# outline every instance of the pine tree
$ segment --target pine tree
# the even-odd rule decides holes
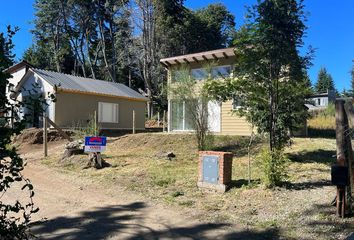
[[[326,68],[325,67],[321,67],[320,72],[319,70],[317,81],[315,85],[315,89],[317,93],[324,93],[328,91],[329,90],[336,90],[332,76],[328,73]]]

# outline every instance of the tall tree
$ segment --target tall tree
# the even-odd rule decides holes
[[[212,81],[206,86],[211,94],[222,100],[230,99],[234,97],[242,99],[243,104],[238,113],[243,115],[255,126],[259,132],[267,133],[269,137],[269,149],[272,153],[282,149],[289,139],[289,130],[293,130],[301,123],[306,116],[304,107],[305,97],[308,92],[305,74],[310,58],[309,56],[301,56],[299,50],[303,45],[303,38],[306,31],[303,1],[291,0],[262,0],[256,5],[250,8],[246,24],[238,34],[235,44],[235,53],[237,57],[235,64],[234,78],[221,82]]]
[[[329,90],[335,90],[335,87],[334,82],[332,76],[328,73],[326,68],[325,67],[321,67],[320,72],[319,70],[317,81],[315,85],[315,90],[319,93],[323,93],[328,91]]]
[[[354,98],[354,66],[352,66],[352,68],[350,72],[351,76],[351,87],[349,91],[349,96]]]
[[[39,208],[35,208],[32,199],[34,194],[33,187],[28,179],[24,178],[22,174],[22,171],[24,167],[24,162],[18,154],[15,147],[11,147],[11,139],[14,134],[18,134],[21,130],[23,125],[23,121],[19,121],[13,126],[9,126],[8,113],[21,103],[10,103],[3,89],[10,85],[9,84],[10,74],[4,70],[13,64],[14,60],[14,55],[12,52],[13,46],[12,38],[16,31],[8,27],[7,35],[3,33],[0,33],[0,104],[0,177],[0,233],[1,239],[28,239],[27,232],[31,217],[31,214],[37,212]],[[17,191],[28,191],[29,198],[27,203],[23,200],[18,200],[14,202],[4,200],[6,197],[6,193],[11,189],[14,182],[17,182],[23,185],[22,189]]]

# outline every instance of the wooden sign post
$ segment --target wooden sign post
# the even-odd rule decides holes
[[[345,100],[341,99],[337,99],[335,103],[336,130],[336,142],[337,156],[337,160],[336,167],[347,167],[345,174],[349,174],[346,176],[349,176],[347,182],[337,185],[337,192],[336,201],[337,211],[337,215],[343,218],[345,217],[346,213],[351,214],[352,197],[351,195],[352,189],[351,185],[353,184],[352,177],[352,165],[353,157],[351,140],[350,131],[347,112],[345,109]]]

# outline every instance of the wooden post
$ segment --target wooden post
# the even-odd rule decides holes
[[[97,112],[95,109],[94,114],[94,132],[95,136],[98,136],[97,129]]]
[[[157,124],[159,128],[160,126],[160,112],[158,112],[157,115]]]
[[[348,126],[348,119],[345,110],[344,105],[345,101],[341,99],[337,99],[335,103],[336,126],[336,139],[337,161],[337,165],[342,166],[347,166],[348,155],[346,147],[347,145],[347,135],[346,137]],[[337,212],[338,216],[344,218],[346,209],[346,200],[345,202],[346,194],[346,186],[337,186],[337,195],[336,199],[337,203]]]
[[[165,132],[166,124],[166,110],[164,110],[163,113],[163,132]]]
[[[135,134],[136,121],[135,116],[135,110],[133,110],[133,114],[132,118],[133,126],[132,125],[133,134]]]
[[[48,155],[47,136],[47,130],[48,126],[47,121],[47,117],[45,113],[43,116],[43,145],[44,157],[47,157]]]
[[[14,129],[14,106],[11,106],[11,129]]]

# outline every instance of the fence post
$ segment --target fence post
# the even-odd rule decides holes
[[[133,114],[132,119],[133,124],[132,129],[133,127],[132,131],[133,129],[133,134],[135,134],[136,121],[135,116],[135,110],[133,110]]]
[[[351,177],[350,175],[351,173],[350,169],[352,167],[347,164],[352,161],[350,159],[352,156],[352,152],[350,135],[349,128],[348,117],[345,111],[345,101],[342,99],[337,99],[335,102],[336,131],[336,139],[337,161],[337,165],[342,166],[348,166],[349,172],[349,180]],[[336,196],[337,215],[344,218],[347,209],[349,214],[351,210],[351,194],[350,183],[349,187],[345,186],[337,186],[337,198]]]
[[[160,126],[160,112],[158,112],[157,115],[157,124],[159,128]]]
[[[45,113],[43,116],[43,145],[44,157],[47,157],[48,155],[47,136],[47,130],[48,126],[47,121],[47,117]]]
[[[162,119],[163,123],[163,132],[165,132],[166,122],[166,110],[164,110],[163,113],[163,121]]]
[[[98,136],[97,129],[97,112],[95,109],[94,114],[94,132],[95,136]]]

